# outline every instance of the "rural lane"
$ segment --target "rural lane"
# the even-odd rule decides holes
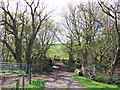
[[[45,83],[45,90],[51,90],[49,89],[54,90],[62,90],[60,89],[65,90],[83,90],[82,86],[79,85],[72,77],[71,73],[70,72],[60,71],[53,71],[55,72],[51,72],[50,74],[43,75],[42,74],[41,79],[44,79]]]

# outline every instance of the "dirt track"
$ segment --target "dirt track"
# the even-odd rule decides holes
[[[52,72],[48,74],[41,75],[37,75],[32,77],[32,80],[41,79],[43,79],[45,82],[45,90],[51,90],[49,89],[54,90],[60,90],[58,89],[67,90],[83,90],[83,88],[79,85],[78,84],[72,77],[70,72],[62,71],[56,71]],[[15,84],[17,78],[13,78],[15,79],[10,79],[5,82],[4,81],[4,86],[8,86],[14,84]],[[28,81],[25,77],[25,83],[28,84]],[[22,79],[20,79],[21,81],[22,83]],[[0,86],[1,88],[1,84]]]

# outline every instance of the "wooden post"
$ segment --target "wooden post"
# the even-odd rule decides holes
[[[22,82],[22,90],[24,90],[24,75],[23,73]]]
[[[19,90],[19,79],[17,79],[16,82],[16,90]]]
[[[29,69],[29,84],[31,84],[31,69]]]

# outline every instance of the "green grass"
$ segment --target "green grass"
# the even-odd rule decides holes
[[[31,84],[29,84],[25,85],[25,90],[44,90],[45,85],[44,87],[44,81],[40,79],[36,80],[33,80]],[[16,88],[16,84],[12,84],[14,85],[10,85],[3,88],[10,88],[10,90],[14,90]],[[19,87],[20,90],[22,89],[22,84],[20,82]]]
[[[42,90],[44,89],[39,86],[33,85],[28,85],[27,88],[27,90],[33,90],[31,89],[38,90]]]
[[[30,89],[39,90],[44,90],[44,81],[42,80],[33,80],[31,84],[26,85],[27,90],[32,90]]]
[[[64,45],[60,44],[53,44],[48,51],[47,54],[48,57],[52,57],[56,56],[61,58],[61,59],[65,58],[63,59],[68,59],[68,54],[66,53],[67,51],[66,47]]]
[[[81,87],[87,88],[87,90],[89,89],[90,90],[95,90],[93,89],[98,90],[120,90],[120,87],[116,86],[118,85],[113,84],[109,84],[93,81],[95,80],[91,80],[85,77],[81,76],[73,75],[73,78],[77,81],[78,81],[79,84],[83,86]]]

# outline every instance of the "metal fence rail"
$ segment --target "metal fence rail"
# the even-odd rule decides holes
[[[7,62],[0,62],[0,70],[22,70],[26,71],[27,67],[26,63],[19,63]]]
[[[27,68],[27,64],[25,63],[21,63],[7,62],[0,62],[0,90],[1,90],[2,87],[7,86],[9,87],[9,85],[16,84],[18,79],[21,84],[23,84],[21,82],[22,78],[24,75],[25,74],[16,73],[16,74],[11,71],[18,71],[18,72],[22,71],[26,72]],[[13,73],[9,75],[7,75],[3,74],[6,72],[4,71],[9,71]]]

